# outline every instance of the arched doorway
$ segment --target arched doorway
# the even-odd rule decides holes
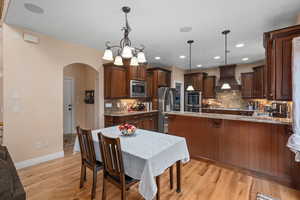
[[[81,63],[76,63],[65,66],[63,72],[63,128],[64,148],[65,152],[71,151],[73,147],[75,141],[76,135],[76,126],[78,126],[89,129],[94,129],[99,128],[99,73],[92,67],[88,65]]]

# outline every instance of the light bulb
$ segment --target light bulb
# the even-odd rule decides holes
[[[139,66],[138,59],[136,56],[134,56],[131,58],[130,65],[131,66]]]
[[[227,89],[231,89],[231,87],[228,83],[224,83],[221,88],[223,90]]]
[[[106,49],[102,58],[105,60],[112,61],[113,61],[113,53],[111,49]]]
[[[189,85],[186,90],[189,91],[194,91],[194,87],[191,85]]]
[[[120,66],[124,66],[123,65],[122,57],[118,55],[119,56],[116,56],[114,63],[114,65]]]
[[[138,62],[141,63],[146,63],[146,60],[144,52],[139,52],[137,55]]]
[[[122,57],[124,58],[128,58],[126,59],[131,58],[133,57],[133,56],[132,52],[131,47],[127,46],[125,46],[122,51]]]

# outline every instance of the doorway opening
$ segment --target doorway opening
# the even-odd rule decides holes
[[[80,63],[76,63],[65,66],[63,72],[63,133],[64,149],[65,153],[71,153],[75,142],[76,134],[76,127],[79,126],[82,128],[91,129],[95,129],[99,128],[99,73],[92,67],[88,65]]]

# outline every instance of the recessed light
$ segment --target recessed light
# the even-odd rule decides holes
[[[222,58],[219,56],[215,56],[214,59],[218,60],[218,59]]]
[[[245,44],[243,43],[238,43],[240,44],[236,44],[236,48],[240,48],[245,46]]]
[[[200,64],[198,64],[197,67],[202,67],[202,65]]]
[[[155,58],[156,60],[160,60],[160,57],[156,56]]]
[[[187,57],[184,55],[180,55],[179,58],[181,59],[185,59]]]
[[[34,4],[30,3],[24,3],[24,7],[29,11],[36,14],[43,14],[44,12],[44,10],[40,7]]]
[[[248,61],[250,59],[246,57],[247,58],[242,58],[242,61]]]

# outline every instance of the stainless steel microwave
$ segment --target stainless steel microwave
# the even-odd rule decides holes
[[[146,97],[147,93],[146,95],[147,88],[146,87],[146,83],[145,81],[131,80],[130,83],[130,97]]]

